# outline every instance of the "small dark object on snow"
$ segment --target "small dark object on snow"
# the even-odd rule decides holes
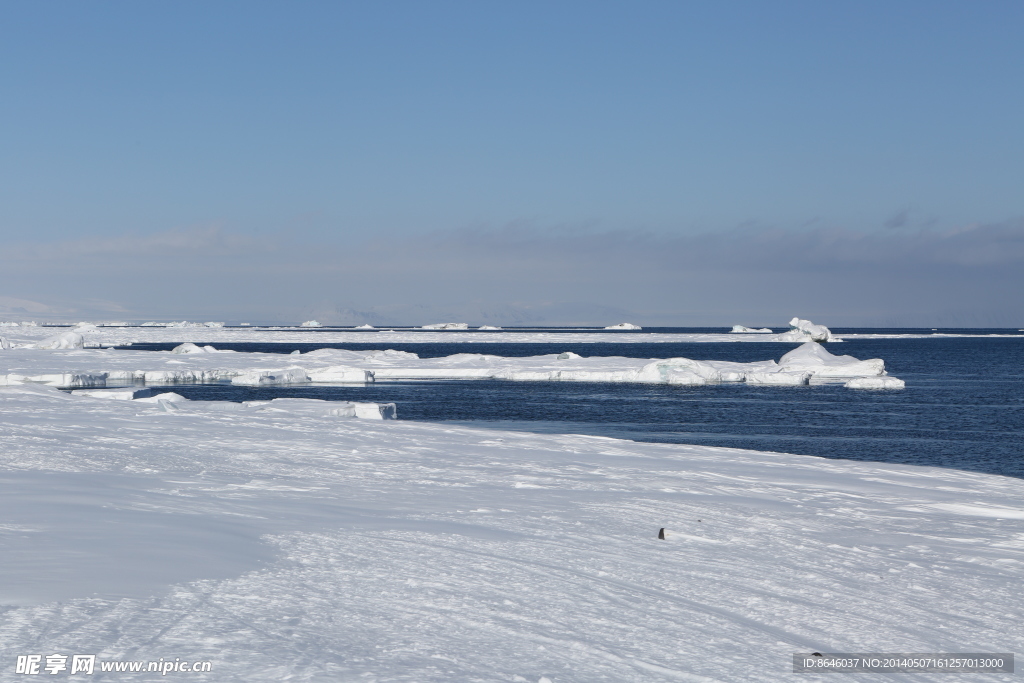
[[[665,528],[661,528],[659,531],[658,535],[658,539],[665,540]]]

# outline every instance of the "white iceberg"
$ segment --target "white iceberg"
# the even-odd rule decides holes
[[[844,384],[845,388],[856,389],[885,390],[897,390],[905,388],[905,382],[895,377],[883,376],[877,377],[860,377],[852,379]]]
[[[813,324],[812,322],[794,317],[789,323],[791,329],[787,332],[774,337],[774,341],[787,341],[804,342],[808,341],[817,342],[831,342],[840,340],[833,337],[829,329],[822,325]]]
[[[301,323],[300,327],[313,328],[317,327],[321,327],[322,325],[321,323],[315,320],[309,320]]]
[[[363,324],[358,326],[357,326],[353,329],[372,330],[376,329],[375,327],[369,324]]]
[[[497,326],[486,325],[482,325],[477,329],[482,330],[501,330],[502,328],[503,327]]]
[[[467,330],[469,327],[467,323],[437,323],[420,326],[420,329],[429,330]]]
[[[34,346],[39,349],[80,349],[84,348],[84,340],[82,335],[74,331],[70,331],[49,337],[36,343]]]
[[[741,325],[734,325],[729,333],[736,334],[751,334],[755,333],[759,334],[766,333],[771,333],[774,331],[769,328],[751,328]]]
[[[604,329],[609,330],[640,330],[643,328],[641,326],[629,323],[621,323],[605,327]]]
[[[836,356],[830,353],[817,342],[807,342],[784,355],[779,362],[780,372],[807,372],[817,377],[828,378],[857,377],[872,377],[885,375],[884,360],[878,359],[860,360],[848,355]]]

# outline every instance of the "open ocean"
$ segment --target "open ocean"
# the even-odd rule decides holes
[[[1013,337],[954,337],[851,340],[828,346],[831,353],[884,359],[888,373],[907,381],[903,391],[866,391],[845,389],[841,384],[788,387],[761,387],[733,384],[694,387],[604,383],[482,381],[382,381],[364,386],[299,385],[256,388],[221,384],[175,385],[172,390],[190,399],[238,401],[293,397],[397,403],[399,419],[535,432],[588,434],[652,442],[680,443],[794,453],[832,458],[941,466],[1024,478],[1024,335]],[[748,342],[740,343],[514,343],[387,343],[386,348],[414,352],[425,358],[470,352],[508,356],[527,356],[572,351],[585,356],[612,355],[644,358],[686,357],[701,360],[753,361],[779,358],[797,344]],[[374,350],[382,344],[324,344],[313,341],[301,344],[217,343],[219,349],[285,353],[329,347]],[[839,329],[833,333],[928,333],[932,330]],[[644,331],[679,332],[723,332],[718,328],[651,328]],[[977,334],[1016,334],[1017,330],[957,330],[940,331]],[[131,350],[168,350],[176,344],[133,344]]]

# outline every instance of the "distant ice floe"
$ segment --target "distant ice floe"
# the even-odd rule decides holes
[[[435,323],[421,326],[419,329],[430,330],[467,330],[470,326],[466,323]]]
[[[770,334],[774,332],[769,328],[751,328],[740,325],[734,325],[729,333],[738,334],[740,333],[745,334],[750,334],[754,333],[763,334],[765,333]]]
[[[814,324],[808,320],[805,320],[794,317],[789,323],[791,329],[787,332],[774,337],[774,341],[785,341],[804,342],[808,341],[819,342],[829,342],[838,341],[826,326]]]
[[[357,326],[353,329],[369,330],[372,330],[377,329],[373,326],[368,324],[365,324]]]
[[[482,330],[501,330],[502,328],[503,327],[497,326],[486,325],[482,325],[477,329]]]
[[[605,327],[604,329],[609,330],[642,330],[641,326],[630,323],[624,323],[626,322],[617,324]]]
[[[786,386],[886,376],[883,359],[860,360],[849,356],[834,356],[817,342],[807,342],[779,359],[754,362],[703,361],[686,358],[647,359],[610,356],[582,356],[573,352],[526,357],[506,357],[465,352],[441,358],[420,359],[415,353],[391,350],[369,352],[327,348],[285,356],[292,364],[281,368],[282,354],[219,351],[210,345],[182,344],[170,352],[118,351],[65,346],[67,353],[39,354],[31,348],[7,349],[0,360],[0,386],[36,382],[63,387],[98,388],[117,383],[174,384],[225,382],[249,387],[314,383],[365,383],[384,380],[451,380],[496,379],[519,381],[620,382],[695,386],[732,382],[763,386]],[[885,381],[867,385],[851,384],[850,388],[902,388],[896,382]],[[71,331],[60,337],[82,337]]]
[[[321,327],[322,325],[321,323],[315,320],[309,320],[301,323],[300,327],[313,328],[317,327]]]
[[[201,323],[197,322],[182,321],[162,322],[149,321],[140,324],[141,327],[185,328],[224,328],[225,322],[205,322]],[[127,323],[102,323],[102,325],[109,326],[127,326]]]

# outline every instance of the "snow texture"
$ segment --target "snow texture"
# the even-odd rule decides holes
[[[159,399],[107,400],[26,384],[0,389],[0,553],[0,680],[18,680],[13,663],[17,654],[94,653],[107,660],[211,660],[212,673],[187,675],[190,680],[223,682],[334,681],[549,681],[561,683],[680,681],[778,681],[790,677],[792,652],[1020,652],[1024,643],[1024,529],[1024,480],[938,468],[867,463],[719,448],[642,443],[575,435],[535,435],[396,421],[346,419],[303,400],[224,404]],[[920,675],[858,674],[857,681],[920,681]],[[1010,681],[1013,675],[960,674],[957,681]],[[829,675],[803,674],[801,680],[831,682]],[[154,680],[123,672],[117,681]]]

